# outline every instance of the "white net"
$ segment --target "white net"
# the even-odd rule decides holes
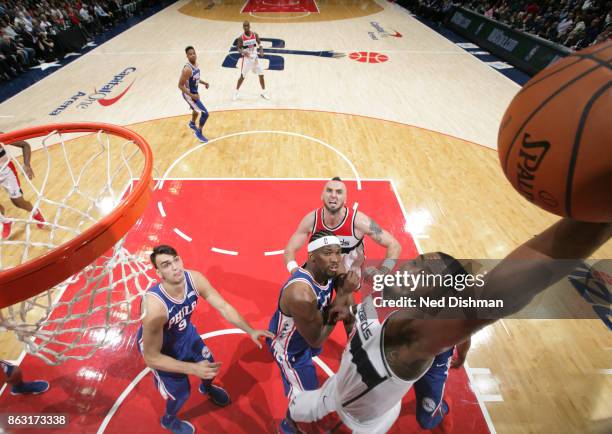
[[[40,140],[41,150],[33,153],[29,168],[21,156],[14,156],[8,149],[20,149],[18,142],[7,145],[0,143],[0,184],[10,187],[11,172],[21,180],[22,199],[12,197],[13,206],[3,199],[4,210],[0,219],[4,235],[0,240],[0,286],[3,271],[49,252],[77,236],[111,212],[134,187],[143,170],[145,158],[141,150],[134,142],[104,131],[82,136],[54,131]],[[125,247],[125,236],[108,252],[65,281],[31,298],[0,310],[0,332],[11,333],[26,346],[26,350],[51,364],[58,364],[69,359],[84,359],[92,356],[99,348],[115,343],[127,327],[140,321],[143,314],[140,310],[140,297],[154,281],[147,275],[150,265],[142,258],[142,251],[132,255]],[[30,166],[36,174],[30,180]]]

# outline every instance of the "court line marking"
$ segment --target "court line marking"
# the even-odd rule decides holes
[[[357,189],[361,191],[361,179],[353,163],[341,152],[333,146],[321,140],[314,137],[294,132],[275,130],[252,130],[233,133],[209,140],[207,143],[202,143],[190,149],[176,159],[166,171],[162,177],[157,189],[161,189],[167,177],[178,163],[193,152],[221,140],[229,138],[248,135],[269,134],[277,134],[298,137],[315,142],[333,151],[345,161],[349,166],[355,177],[357,184]]]
[[[314,356],[312,359],[326,374],[330,377],[334,375],[334,373],[329,367],[329,366],[324,363],[318,356]]]
[[[498,394],[484,394],[486,395],[481,395],[482,400],[486,402],[502,402],[504,401],[502,396]]]
[[[272,251],[268,251],[264,252],[264,256],[271,256],[284,254],[284,249],[282,250]]]
[[[164,210],[162,201],[158,201],[157,206],[158,204],[158,209],[160,213],[161,216],[165,218],[166,216],[165,210]]]
[[[461,52],[437,50],[394,49],[379,49],[376,53],[387,54],[413,54],[436,55],[446,55],[459,56],[468,54],[473,57],[469,52]],[[185,52],[182,50],[141,50],[137,51],[106,51],[102,53],[94,53],[92,54],[98,56],[115,55],[175,55]],[[238,54],[234,51],[214,49],[197,49],[198,53],[215,54]],[[359,52],[364,51],[363,47],[352,48],[348,47],[341,47],[339,46],[334,48],[334,52]],[[281,19],[280,17],[256,17],[259,18]],[[283,17],[282,19],[292,19],[289,17]],[[266,54],[277,54],[274,52],[269,52]],[[282,53],[288,55],[292,53]],[[272,46],[267,48],[274,49]],[[264,54],[266,49],[264,47]],[[90,54],[91,52],[86,53]]]
[[[298,133],[285,131],[271,130],[253,130],[249,131],[233,133],[213,139],[205,143],[201,143],[185,152],[174,161],[166,171],[156,186],[155,189],[159,190],[163,188],[167,176],[179,162],[193,152],[213,143],[228,138],[254,134],[277,134],[298,137],[315,142],[333,151],[343,159],[348,164],[354,175],[358,191],[362,191],[361,182],[361,178],[354,165],[343,153],[331,145],[319,139]],[[177,228],[174,228],[174,232],[183,238],[190,242],[193,240]]]
[[[161,189],[163,186],[163,181],[213,181],[263,181],[287,181],[329,181],[329,178],[164,178],[158,182],[156,189]],[[354,179],[344,178],[342,182],[347,182],[351,181],[361,183],[361,181],[372,182],[387,182],[393,185],[391,179],[375,178],[371,179],[367,178],[361,179]],[[218,253],[223,253],[233,255],[238,255],[238,252],[219,249],[213,247],[211,250]],[[284,248],[283,250],[269,251],[264,252],[264,256],[272,256],[284,254]],[[166,217],[163,207],[162,202],[158,200],[158,207],[163,217]],[[358,202],[355,202],[353,206],[353,210],[356,211],[358,207]],[[181,234],[185,235],[179,230],[175,228],[175,232],[177,231]],[[187,241],[191,241],[190,237]]]
[[[485,401],[483,395],[481,395],[477,387],[470,387],[474,393],[476,397],[482,413],[491,434],[496,434],[496,431],[489,413],[486,407]],[[472,370],[467,362],[464,362],[464,366],[470,385],[476,385],[472,374]],[[485,368],[479,368],[482,369],[487,369]]]
[[[258,12],[249,12],[250,16],[255,18],[264,19],[280,20],[289,19],[287,20],[303,18],[307,17],[311,15],[311,12],[307,11],[304,11],[306,15],[290,16],[277,16],[279,17],[273,16],[261,16],[255,15],[253,14]],[[261,11],[258,13],[277,13],[275,12],[267,12]],[[294,12],[280,12],[283,13],[296,13]]]
[[[114,403],[107,413],[96,433],[97,434],[103,434],[108,425],[115,414],[126,398],[138,384],[151,370],[149,367],[146,367],[129,383]],[[200,335],[203,340],[219,336],[234,334],[246,334],[243,330],[236,328],[232,328],[230,329],[222,329]],[[327,375],[333,375],[333,371],[321,360],[317,357],[312,358],[321,368]]]
[[[192,240],[192,238],[187,235],[180,230],[181,229],[175,228],[172,230],[179,236],[189,242],[193,241]]]
[[[476,387],[470,387],[474,393],[476,397],[482,413],[491,434],[496,434],[496,431],[489,413],[482,397]],[[392,179],[389,179],[390,182],[397,201],[400,206],[404,219],[404,226],[407,222],[407,214],[405,208]],[[471,370],[466,360],[464,367],[468,378],[471,385],[475,385]],[[423,250],[415,237],[411,236],[419,253],[423,253]],[[487,368],[479,368],[483,370]]]
[[[471,368],[472,373],[477,374],[491,374],[491,370],[488,368]]]
[[[330,178],[290,177],[286,178],[282,177],[165,177],[163,181],[232,181],[329,181]],[[377,178],[360,178],[359,181],[378,182],[387,182],[391,179]],[[342,182],[357,182],[358,180],[354,178],[342,178]],[[160,182],[161,182],[162,178],[154,178]]]
[[[599,368],[598,373],[606,375],[612,375],[612,369],[600,369]]]
[[[212,251],[217,253],[235,256],[237,256],[239,253],[236,251],[227,250],[214,247],[212,247],[211,250]]]

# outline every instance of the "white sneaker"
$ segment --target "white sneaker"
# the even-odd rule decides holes
[[[266,91],[263,91],[261,94],[262,97],[267,100],[270,100],[270,97]]]
[[[239,92],[235,92],[235,93],[232,98],[233,101],[235,101],[239,99]]]

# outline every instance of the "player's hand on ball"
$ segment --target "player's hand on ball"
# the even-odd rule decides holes
[[[204,379],[212,379],[216,376],[221,365],[220,362],[211,363],[207,361],[203,361],[201,362],[195,363],[193,368],[194,370],[193,374],[198,377]]]
[[[254,330],[248,334],[250,335],[250,336],[254,343],[261,349],[262,345],[259,339],[262,338],[267,338],[274,339],[275,335],[271,332],[267,330]]]

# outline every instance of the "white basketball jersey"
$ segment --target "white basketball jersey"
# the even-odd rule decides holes
[[[348,344],[343,354],[339,370],[336,374],[336,390],[335,399],[336,409],[343,417],[347,416],[358,424],[367,424],[397,406],[412,386],[419,378],[409,381],[405,381],[393,374],[385,359],[383,347],[384,333],[384,322],[380,323],[371,297],[367,297],[361,304],[357,305],[355,328]],[[423,374],[428,370],[424,369]]]
[[[257,42],[255,33],[252,31],[250,37],[243,33],[241,36],[243,49],[246,50],[246,57],[253,59],[257,59]]]

